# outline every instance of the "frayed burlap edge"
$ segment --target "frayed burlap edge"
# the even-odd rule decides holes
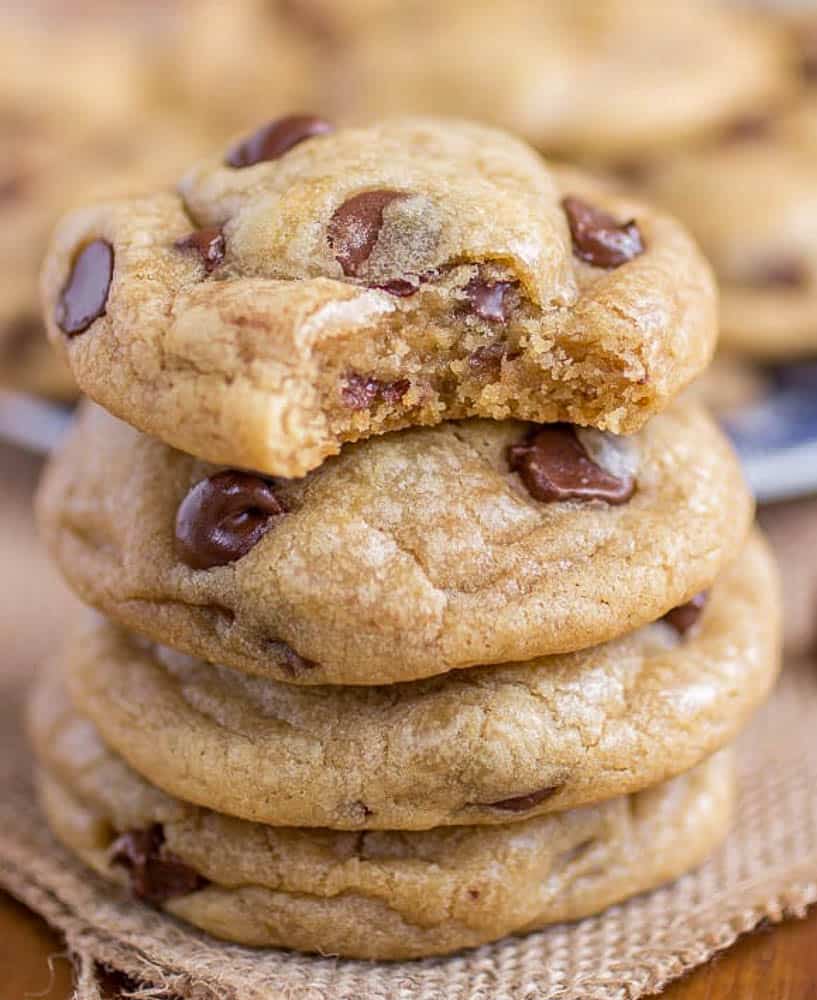
[[[121,970],[143,985],[132,994],[142,1000],[381,1000],[539,1000],[629,1000],[652,995],[761,923],[802,915],[817,898],[817,745],[810,736],[817,707],[817,669],[809,663],[787,669],[779,688],[740,745],[741,793],[733,832],[725,846],[704,866],[674,883],[588,920],[505,941],[446,959],[384,964],[307,957],[275,951],[260,952],[218,942],[128,898],[88,872],[50,838],[33,800],[28,780],[28,759],[17,740],[3,736],[1,750],[15,758],[0,769],[0,883],[64,933],[67,947],[77,960],[77,1000],[101,1000],[95,977],[99,963]],[[13,705],[0,711],[0,732],[16,713]]]

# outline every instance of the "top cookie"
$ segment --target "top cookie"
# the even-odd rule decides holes
[[[454,121],[402,119],[363,129],[337,130],[317,118],[298,116],[274,122],[191,171],[179,193],[108,203],[71,214],[59,226],[42,274],[45,311],[53,341],[67,358],[82,389],[117,416],[195,457],[287,476],[303,475],[350,441],[399,428],[470,416],[568,422],[621,432],[635,431],[709,362],[716,335],[714,286],[708,266],[678,223],[636,202],[617,197],[576,174],[555,175],[526,145],[491,129]]]

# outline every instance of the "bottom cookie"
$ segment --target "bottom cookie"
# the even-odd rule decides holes
[[[252,946],[287,948],[368,959],[398,959],[444,954],[557,922],[581,918],[672,879],[701,862],[727,835],[734,795],[732,750],[722,751],[688,773],[647,790],[597,805],[533,818],[502,826],[449,827],[417,832],[277,828],[230,817],[171,798],[142,779],[104,745],[91,723],[74,712],[57,671],[46,671],[30,703],[29,726],[40,766],[39,783],[42,806],[54,834],[102,876],[128,886],[134,894],[216,936]]]

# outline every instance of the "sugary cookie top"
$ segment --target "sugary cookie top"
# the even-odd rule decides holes
[[[43,272],[45,310],[54,342],[64,351],[83,390],[118,416],[196,456],[286,476],[303,474],[349,441],[403,427],[474,415],[571,422],[619,431],[634,430],[669,401],[709,360],[715,339],[714,290],[709,269],[681,226],[641,204],[616,197],[581,175],[554,173],[531,149],[501,132],[463,122],[412,118],[389,121],[364,129],[339,129],[311,115],[275,120],[192,170],[181,183],[180,193],[104,204],[72,214],[59,227]]]

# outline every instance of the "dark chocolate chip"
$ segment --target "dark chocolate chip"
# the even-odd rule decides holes
[[[489,282],[475,277],[466,285],[464,290],[472,311],[483,320],[494,323],[503,323],[507,322],[506,305],[506,297],[509,291],[515,287],[515,283],[504,281]]]
[[[708,601],[709,592],[701,592],[693,597],[690,601],[669,611],[662,619],[671,625],[683,637],[698,623]]]
[[[405,193],[392,190],[380,189],[362,192],[348,199],[335,210],[329,223],[327,234],[329,245],[335,253],[335,257],[346,276],[358,276],[362,266],[368,259],[376,243],[383,224],[383,214],[386,207],[394,201],[409,197]]]
[[[562,204],[567,217],[572,237],[574,254],[580,259],[600,268],[613,269],[630,261],[645,251],[639,227],[635,221],[619,222],[611,215],[576,197],[569,196],[563,199]]]
[[[185,251],[194,251],[200,256],[206,272],[210,273],[224,262],[226,249],[224,235],[218,227],[207,227],[195,231],[183,238],[176,241],[174,245],[177,249]]]
[[[385,402],[393,405],[400,402],[411,386],[410,380],[402,379],[389,382],[384,382],[371,377],[350,373],[341,389],[341,396],[345,405],[352,410],[360,410],[367,409],[377,401]]]
[[[469,354],[467,359],[469,367],[474,372],[481,373],[496,372],[500,370],[502,361],[506,354],[506,345],[500,342],[481,346]]]
[[[612,504],[621,504],[630,499],[635,490],[635,480],[632,476],[617,477],[608,472],[590,458],[578,438],[572,425],[566,424],[543,425],[532,432],[526,440],[508,448],[508,458],[511,469],[519,474],[530,495],[535,499],[546,502],[569,500],[602,500]]]
[[[193,569],[205,569],[230,563],[246,555],[270,528],[276,519],[286,513],[287,507],[277,495],[271,482],[256,475],[234,471],[226,471],[200,481],[192,487],[181,503],[177,512],[175,534],[177,556]]]
[[[409,297],[417,292],[419,285],[410,281],[401,279],[394,279],[381,284],[375,284],[370,287],[382,290],[399,297]]]
[[[564,786],[560,784],[553,786],[548,786],[533,792],[495,802],[485,804],[487,807],[512,812],[523,812],[533,808],[559,792]]]
[[[468,895],[472,900],[476,900],[480,898],[480,890],[475,888],[470,888],[466,891],[468,891]]]
[[[162,824],[153,824],[146,829],[125,831],[113,844],[110,851],[110,864],[125,867],[129,874],[131,890],[136,897],[155,903],[160,903],[173,898],[190,894],[204,887],[208,882],[192,868],[164,847],[165,838]]]
[[[227,165],[236,168],[244,168],[263,162],[277,159],[300,143],[308,139],[334,131],[334,126],[322,119],[309,114],[299,114],[272,120],[251,135],[242,140],[229,151],[226,160]]]
[[[65,334],[74,335],[84,332],[97,319],[105,314],[114,265],[114,250],[106,240],[98,239],[85,246],[74,259],[70,275],[58,298],[55,316],[57,324]]]
[[[780,256],[756,263],[746,274],[744,280],[738,283],[751,287],[766,289],[782,289],[797,290],[805,288],[809,283],[809,273],[803,262],[795,256]]]

